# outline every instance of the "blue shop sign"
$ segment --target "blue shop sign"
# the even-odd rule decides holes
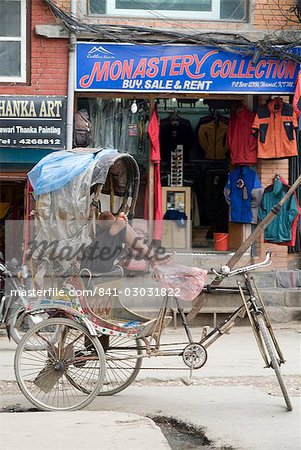
[[[242,93],[246,94],[271,93],[289,94],[294,92],[299,65],[292,61],[269,58],[260,58],[256,64],[252,64],[252,56],[245,56],[237,53],[227,52],[217,48],[196,46],[167,45],[163,46],[123,44],[90,43],[81,42],[77,44],[76,61],[76,91],[129,92],[218,93]],[[300,48],[290,50],[300,54]]]

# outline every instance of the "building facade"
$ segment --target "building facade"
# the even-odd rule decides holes
[[[184,206],[186,216],[193,218],[189,237],[180,233],[177,239],[178,246],[184,249],[191,247],[211,251],[213,232],[228,232],[230,250],[235,250],[251,231],[252,224],[228,223],[226,206],[221,198],[229,161],[223,158],[207,157],[200,142],[199,123],[210,114],[215,124],[221,115],[226,124],[233,106],[241,102],[252,111],[256,111],[272,95],[281,95],[286,102],[292,103],[293,87],[271,88],[260,90],[256,84],[244,90],[235,85],[230,91],[193,83],[193,89],[175,91],[174,87],[150,84],[142,91],[138,85],[131,87],[131,73],[128,67],[124,75],[124,88],[114,88],[119,75],[118,66],[112,71],[114,80],[104,78],[105,84],[100,87],[82,88],[78,85],[80,69],[86,61],[80,59],[80,48],[85,43],[89,44],[90,62],[110,61],[110,44],[118,45],[120,49],[127,44],[154,46],[157,50],[167,44],[176,46],[183,45],[188,52],[184,66],[179,67],[179,60],[173,60],[175,77],[189,71],[189,51],[196,45],[203,48],[227,43],[232,49],[236,43],[243,45],[244,37],[251,43],[260,40],[272,44],[273,39],[298,43],[300,27],[298,16],[298,2],[285,0],[270,1],[266,0],[235,0],[173,1],[87,0],[68,1],[18,0],[15,11],[6,11],[3,17],[14,18],[16,31],[7,29],[0,38],[0,44],[7,47],[6,57],[0,77],[0,101],[18,100],[16,115],[22,100],[35,102],[32,109],[40,109],[43,101],[62,102],[61,117],[55,117],[55,105],[48,102],[49,116],[48,130],[59,128],[52,119],[66,121],[68,82],[68,65],[70,61],[70,39],[75,38],[77,60],[73,62],[75,82],[68,90],[73,93],[74,110],[84,108],[90,112],[93,125],[95,146],[116,145],[116,138],[121,150],[128,151],[136,157],[143,172],[151,174],[153,168],[149,158],[146,128],[151,110],[157,104],[158,113],[168,132],[168,116],[176,114],[185,134],[184,151],[184,175],[187,179],[186,190],[180,192],[179,202],[183,203],[182,192],[189,197]],[[2,179],[7,187],[16,182],[21,196],[20,182],[25,180],[26,171],[44,155],[67,145],[66,131],[61,130],[62,140],[55,146],[56,135],[45,131],[45,139],[36,136],[30,141],[25,130],[22,145],[5,143],[6,137],[2,135],[1,161]],[[263,187],[272,183],[276,173],[292,183],[289,159],[260,160],[253,168],[257,173]],[[261,258],[268,248],[275,252],[273,267],[286,268],[290,262],[287,247],[263,243],[262,238],[253,250],[254,258]],[[169,154],[162,145],[161,177],[164,190],[174,195],[175,190],[169,190],[170,181]],[[218,80],[221,84],[228,75],[227,58],[223,64],[214,66],[219,72]],[[123,129],[113,141],[103,135],[114,133],[117,126]],[[242,65],[240,83],[251,71]],[[137,102],[139,119],[131,113],[132,104]],[[287,70],[295,83],[297,66]],[[282,74],[281,70],[273,75],[276,82],[282,83]],[[19,60],[12,58],[12,48],[18,49]],[[13,121],[18,131],[31,126],[25,121],[23,128]],[[143,197],[142,193],[139,214],[143,217]],[[272,57],[264,52],[260,55],[267,61]],[[105,119],[113,129],[101,126]],[[272,76],[276,66],[271,66],[268,76]],[[150,188],[148,202],[152,205],[152,192]],[[3,203],[10,203],[11,199],[8,195]],[[155,73],[155,59],[150,69]],[[161,57],[156,53],[148,58]],[[166,241],[166,246],[177,246]]]

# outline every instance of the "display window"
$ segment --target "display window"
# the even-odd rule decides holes
[[[269,160],[258,165],[258,154],[259,142],[264,152],[265,144],[262,140],[265,123],[261,113],[262,108],[270,108],[271,104],[278,106],[278,101],[289,102],[285,96],[282,100],[275,96],[261,96],[256,107],[257,98],[243,95],[223,96],[208,96],[204,98],[166,95],[156,98],[152,95],[132,97],[108,97],[101,95],[77,98],[77,109],[87,109],[92,125],[92,147],[111,147],[131,154],[139,164],[141,181],[136,211],[136,218],[149,218],[148,211],[153,207],[147,180],[151,179],[150,144],[148,128],[152,113],[155,108],[158,119],[160,152],[160,178],[162,193],[162,216],[164,221],[161,239],[163,245],[168,248],[213,251],[236,250],[245,239],[252,225],[258,223],[258,209],[264,188],[265,177],[262,173],[262,164],[274,169],[275,164]],[[284,151],[294,151],[296,143],[289,141],[289,135],[283,145]],[[268,127],[266,131],[267,140],[271,138]],[[286,113],[285,124],[290,119]],[[175,238],[170,238],[171,232]]]
[[[141,218],[145,217],[146,187],[149,168],[149,152],[148,125],[150,117],[150,104],[156,105],[159,122],[159,134],[161,159],[160,168],[162,189],[184,187],[186,207],[181,200],[181,191],[167,193],[166,201],[162,206],[163,218],[167,221],[174,209],[179,215],[185,214],[189,234],[185,229],[185,238],[177,241],[181,248],[204,248],[210,250],[214,250],[214,233],[228,233],[228,206],[225,200],[224,193],[229,166],[229,149],[227,143],[227,132],[231,109],[237,102],[236,100],[222,99],[215,100],[195,98],[191,99],[170,97],[152,99],[118,98],[107,98],[99,96],[86,98],[81,97],[77,98],[77,109],[86,109],[89,113],[92,125],[93,147],[112,147],[121,152],[127,152],[134,156],[139,165],[141,174],[141,183],[136,212],[137,217]]]
[[[193,248],[199,248],[214,249],[214,233],[228,232],[228,207],[225,201],[223,191],[226,183],[229,163],[229,150],[227,144],[227,129],[229,121],[231,102],[219,100],[212,101],[203,99],[160,99],[158,103],[158,114],[160,118],[161,183],[165,187],[183,187],[189,189],[189,211],[185,213],[190,221],[191,237],[190,243]],[[181,215],[182,201],[178,202],[169,202],[162,207],[166,217],[171,217],[170,209],[174,209]],[[171,192],[168,198],[173,198]]]

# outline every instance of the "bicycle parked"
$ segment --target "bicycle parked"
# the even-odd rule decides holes
[[[24,282],[28,276],[28,269],[26,265],[20,265],[16,259],[12,258],[11,260],[5,263],[0,263],[0,324],[5,324],[8,338],[12,338],[16,344],[19,344],[25,333],[33,326],[44,321],[49,317],[48,313],[40,311],[31,312],[34,302],[26,294]],[[52,339],[56,340],[56,329],[52,326]],[[29,343],[27,349],[32,349]],[[1,253],[0,258],[3,262],[3,257]],[[38,349],[35,345],[34,349]]]

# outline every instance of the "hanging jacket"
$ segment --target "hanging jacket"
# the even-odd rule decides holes
[[[218,121],[213,121],[200,126],[198,136],[200,146],[204,151],[205,155],[205,159],[222,160],[226,158],[226,153],[228,150],[226,139],[227,126],[222,120],[216,120]]]
[[[224,116],[217,111],[215,111],[208,115],[200,117],[200,118],[197,125],[195,129],[195,134],[197,139],[198,145],[199,155],[201,159],[205,159],[205,151],[203,147],[202,149],[201,143],[199,137],[199,132],[201,127],[209,123],[212,123],[221,122],[226,125],[228,125],[229,121],[228,117]],[[207,142],[205,142],[206,146]],[[208,156],[207,159],[209,158]]]
[[[282,101],[281,97],[276,97],[265,106],[259,109],[256,115],[252,126],[254,135],[258,138],[258,152],[257,157],[262,159],[285,158],[297,155],[297,147],[296,134],[295,129],[298,127],[296,114],[293,109],[293,106]]]
[[[247,109],[245,106],[235,112],[230,119],[227,131],[227,143],[230,150],[230,154],[231,164],[245,165],[250,164],[257,164],[257,140],[252,133],[252,125],[254,120],[255,114]]]
[[[290,246],[295,246],[296,234],[298,220],[301,210],[297,200],[296,193],[287,200],[280,210],[279,214],[275,217],[265,230],[264,237],[265,242],[268,242]],[[259,217],[262,221],[264,218],[270,211],[284,196],[290,187],[283,178],[279,178],[274,181],[274,184],[270,185],[266,188],[265,187],[263,198],[259,208]]]
[[[256,224],[258,219],[258,206],[262,198],[263,193],[263,189],[255,171],[246,166],[239,166],[229,173],[227,183],[224,189],[225,198],[230,207],[229,214],[231,222],[242,223],[251,223]]]
[[[301,70],[299,70],[296,83],[295,91],[293,99],[293,107],[295,112],[298,119],[298,126],[299,132],[301,129]]]
[[[160,120],[160,132],[159,136],[160,140],[161,161],[167,163],[167,166],[170,168],[171,151],[175,150],[177,147],[177,145],[183,145],[183,151],[184,161],[188,162],[190,158],[190,152],[193,147],[194,143],[194,135],[191,123],[187,120],[179,116],[173,117],[171,116],[164,119]]]

